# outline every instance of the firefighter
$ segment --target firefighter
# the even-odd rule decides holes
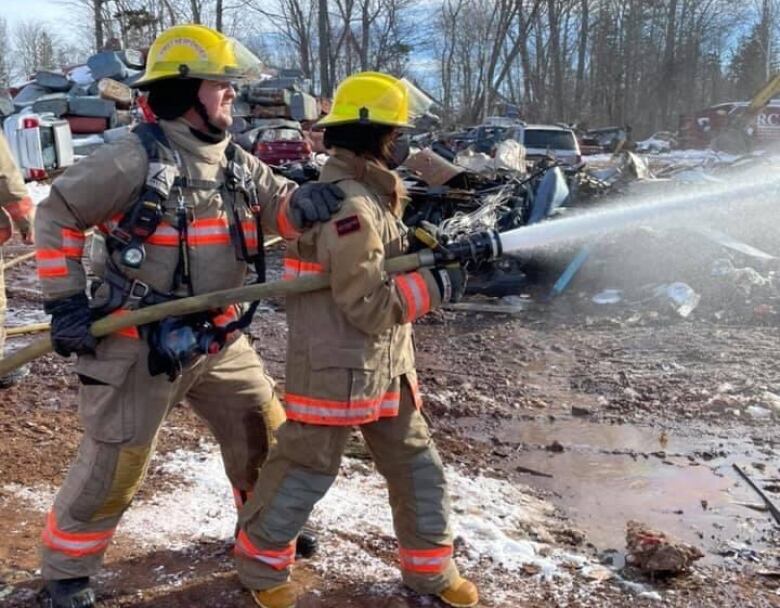
[[[475,584],[461,577],[454,563],[447,488],[440,459],[422,415],[414,359],[411,322],[444,303],[459,298],[465,286],[465,273],[459,265],[421,270],[389,277],[383,270],[384,259],[405,253],[405,229],[400,220],[405,191],[392,167],[402,159],[396,137],[409,123],[416,89],[386,74],[368,72],[350,76],[337,88],[331,112],[319,122],[330,156],[321,173],[321,183],[338,183],[346,195],[341,212],[300,237],[289,247],[284,269],[288,278],[329,272],[332,289],[289,296],[286,305],[289,334],[286,368],[285,407],[287,415],[250,499],[240,513],[240,530],[235,548],[238,575],[262,608],[293,608],[299,594],[288,578],[295,556],[295,538],[314,506],[334,481],[352,425],[359,427],[380,473],[386,478],[399,549],[401,573],[405,584],[421,594],[434,594],[449,606],[474,606],[479,599]]]
[[[291,239],[315,222],[325,220],[341,206],[342,192],[330,184],[309,184],[299,187],[274,175],[268,167],[233,144],[225,130],[231,125],[232,81],[258,76],[259,61],[237,41],[201,25],[180,25],[162,32],[150,47],[145,74],[135,86],[148,91],[148,103],[159,123],[139,125],[134,132],[74,165],[53,183],[49,197],[41,203],[35,224],[38,271],[51,321],[53,349],[62,356],[77,355],[76,371],[80,380],[79,412],[84,432],[76,457],[46,519],[42,537],[42,587],[39,605],[51,608],[88,608],[96,602],[89,578],[97,572],[117,526],[144,477],[161,426],[170,409],[182,400],[204,419],[221,448],[225,468],[239,508],[249,495],[284,412],[274,393],[274,384],[241,329],[248,324],[247,313],[235,306],[200,315],[165,319],[151,326],[123,330],[97,341],[88,331],[92,319],[182,297],[242,286],[249,263],[263,276],[263,230]],[[96,227],[89,251],[92,272],[100,278],[88,287],[83,260],[86,230]]]
[[[34,205],[28,194],[21,174],[15,163],[7,141],[0,132],[0,359],[3,355],[5,338],[5,320],[6,304],[2,247],[11,237],[15,226],[25,244],[32,244],[32,226]],[[27,372],[26,368],[22,368],[23,371],[12,373],[0,378],[0,388],[7,388]]]

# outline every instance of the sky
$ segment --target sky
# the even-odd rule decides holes
[[[4,17],[8,21],[9,30],[13,30],[15,24],[28,20],[44,21],[50,23],[60,35],[69,40],[72,34],[70,27],[63,28],[61,24],[69,22],[69,15],[74,9],[57,0],[1,0],[0,5],[0,17]]]

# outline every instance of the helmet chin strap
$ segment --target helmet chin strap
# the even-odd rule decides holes
[[[211,121],[206,108],[200,99],[196,96],[193,107],[198,114],[204,121],[209,136],[214,137],[217,141],[222,139],[225,135],[225,130],[214,125]]]

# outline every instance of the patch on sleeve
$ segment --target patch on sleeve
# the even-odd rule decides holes
[[[361,227],[359,218],[357,215],[353,215],[335,222],[335,226],[337,233],[340,237],[360,230]]]

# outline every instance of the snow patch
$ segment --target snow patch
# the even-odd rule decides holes
[[[48,184],[40,182],[27,182],[26,187],[29,195],[36,205],[40,203],[44,199],[49,196],[51,186]]]
[[[587,565],[585,559],[527,539],[527,529],[542,528],[554,509],[549,504],[532,496],[527,489],[479,473],[469,476],[452,466],[446,472],[453,505],[453,523],[459,565],[464,572],[479,573],[487,582],[485,591],[494,596],[517,592],[529,576],[523,566],[532,566],[542,579],[571,579],[570,570]],[[146,549],[179,549],[201,540],[229,540],[233,537],[236,520],[231,488],[226,478],[217,446],[204,442],[198,451],[179,450],[153,459],[152,471],[170,476],[170,490],[160,491],[151,499],[134,503],[121,522],[116,542],[131,542]],[[376,473],[372,464],[345,458],[340,474],[325,498],[317,504],[310,523],[320,531],[320,551],[310,565],[322,573],[337,571],[359,582],[378,585],[377,590],[398,580],[396,564],[396,545],[384,479]],[[54,492],[50,486],[29,488],[16,484],[5,484],[0,500],[7,501],[9,496],[45,513],[52,503]]]

